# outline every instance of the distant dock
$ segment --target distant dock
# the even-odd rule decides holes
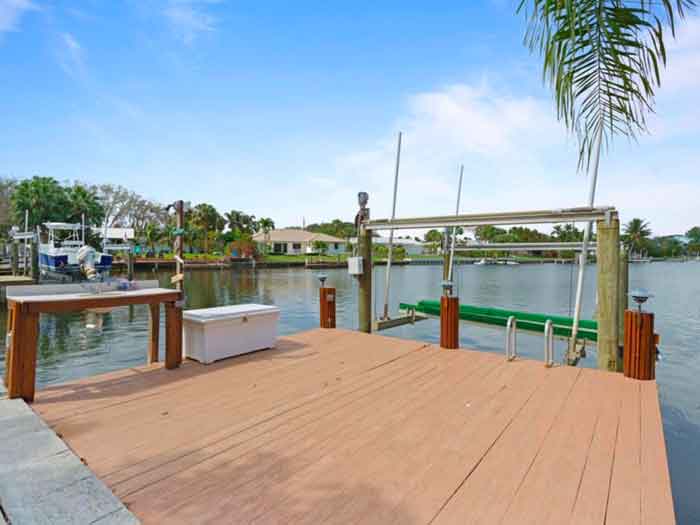
[[[69,446],[142,523],[465,523],[675,523],[656,382],[632,380],[616,373],[562,366],[547,368],[543,363],[466,350],[446,350],[430,344],[342,330],[320,329],[280,338],[275,348],[205,366],[190,361],[171,371],[158,364],[124,370],[38,390],[33,409]]]

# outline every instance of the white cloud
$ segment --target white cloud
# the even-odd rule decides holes
[[[85,53],[84,49],[75,37],[71,34],[66,32],[59,35],[59,43],[57,52],[59,64],[64,71],[70,76],[76,78],[85,76]]]
[[[16,31],[23,15],[28,11],[37,10],[39,7],[29,0],[0,0],[0,33],[12,31]]]
[[[422,216],[453,213],[460,163],[466,165],[461,212],[552,209],[585,205],[588,186],[587,176],[576,172],[577,150],[575,142],[556,120],[550,99],[515,96],[494,92],[491,86],[458,84],[407,98],[405,114],[373,145],[336,159],[333,166],[290,181],[278,194],[266,196],[266,204],[279,218],[279,223],[292,224],[300,211],[289,203],[304,202],[308,222],[337,217],[354,217],[356,191],[369,191],[373,218],[386,217],[390,214],[397,130],[403,130],[404,136],[397,209],[397,216]],[[686,152],[681,159],[677,144],[644,137],[638,145],[619,140],[602,161],[596,204],[617,206],[624,222],[637,215],[649,219],[656,234],[678,233],[698,222],[696,210],[700,184],[694,170],[700,163],[700,152]],[[675,119],[676,114],[662,106],[659,110],[664,119]],[[688,136],[697,141],[697,135]]]
[[[220,3],[220,0],[169,0],[167,7],[164,10],[164,14],[171,26],[185,43],[189,45],[194,41],[198,34],[206,32],[211,32],[215,30],[217,20],[215,16],[208,12],[207,7],[216,4]]]
[[[668,65],[662,76],[662,89],[671,95],[677,92],[700,87],[700,17],[695,16],[684,20],[677,31],[676,38],[672,39],[670,29],[665,34],[668,41],[667,50]]]

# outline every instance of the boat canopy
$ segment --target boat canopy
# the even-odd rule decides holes
[[[52,230],[71,230],[76,231],[81,229],[82,225],[79,223],[50,222],[43,223],[43,224],[47,229]]]

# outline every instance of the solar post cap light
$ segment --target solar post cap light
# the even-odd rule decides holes
[[[633,290],[628,294],[634,301],[638,306],[639,312],[643,311],[642,310],[642,306],[647,300],[654,296],[648,290],[643,288]]]
[[[451,293],[453,288],[453,282],[450,280],[444,280],[440,282],[443,289],[443,293],[448,296],[452,294]]]

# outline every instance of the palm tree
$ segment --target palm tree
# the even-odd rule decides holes
[[[633,252],[641,253],[646,245],[651,234],[651,230],[648,222],[638,218],[634,218],[625,225],[623,239],[625,246]]]
[[[145,244],[150,248],[151,252],[155,253],[155,246],[158,241],[162,238],[162,232],[157,226],[152,223],[146,225],[143,233]]]
[[[518,11],[525,13],[528,19],[526,42],[531,50],[538,52],[544,57],[543,73],[554,89],[558,117],[579,137],[580,165],[588,167],[591,160],[597,164],[601,142],[608,145],[616,134],[632,138],[646,130],[645,114],[653,110],[655,90],[660,84],[660,67],[666,64],[663,24],[667,25],[674,36],[677,19],[685,17],[685,11],[697,5],[694,0],[520,0]]]
[[[594,206],[601,149],[602,144],[609,145],[615,135],[633,138],[647,130],[645,116],[653,110],[655,90],[660,84],[660,67],[666,64],[663,24],[667,24],[675,37],[675,21],[685,16],[685,10],[695,7],[695,0],[520,0],[517,10],[527,15],[528,27],[525,39],[530,49],[543,57],[543,74],[553,88],[558,117],[570,131],[577,134],[579,145],[579,167],[591,170],[587,206]],[[571,342],[576,341],[582,301],[584,268],[592,225],[588,222],[584,231],[581,263],[579,271]]]
[[[257,221],[259,228],[263,231],[264,237],[264,249],[266,253],[268,249],[269,237],[269,232],[275,228],[274,222],[271,218],[263,217]]]
[[[200,203],[193,210],[193,223],[203,231],[204,245],[204,252],[208,254],[209,231],[221,231],[225,224],[225,220],[212,205],[205,203]]]

